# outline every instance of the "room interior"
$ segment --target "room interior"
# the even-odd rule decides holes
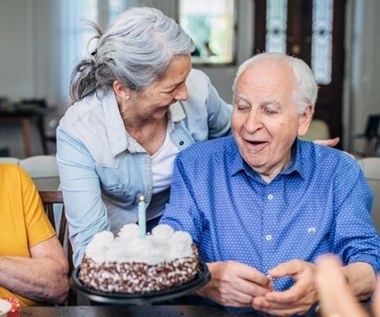
[[[43,129],[39,123],[41,118],[37,115],[30,120],[2,121],[0,116],[0,162],[10,162],[23,166],[31,175],[40,190],[57,190],[59,183],[58,171],[54,156],[55,152],[54,131],[61,117],[67,108],[67,89],[71,70],[64,68],[68,57],[66,53],[79,47],[64,48],[62,37],[69,36],[67,30],[75,23],[79,23],[80,14],[61,14],[65,9],[69,12],[76,0],[1,0],[0,5],[0,37],[2,45],[0,51],[0,106],[3,100],[14,102],[31,100],[32,107],[39,106],[43,114]],[[343,43],[344,57],[342,89],[342,110],[340,119],[342,128],[340,148],[356,156],[376,196],[373,210],[379,210],[380,206],[380,91],[378,83],[380,79],[380,61],[376,54],[380,44],[378,33],[380,23],[376,13],[380,11],[380,2],[376,0],[343,0],[344,8]],[[255,17],[258,1],[252,0],[237,0],[237,33],[235,62],[227,65],[214,65],[194,64],[194,68],[199,68],[207,73],[221,96],[228,102],[232,101],[231,87],[238,65],[251,56],[257,51],[255,32]],[[124,5],[155,6],[174,18],[178,17],[178,0],[161,0],[141,1],[124,1]],[[307,137],[311,139],[332,137],[331,128],[323,121],[317,119],[313,124]],[[380,220],[377,216],[373,218],[380,233]],[[107,0],[97,0],[99,6],[106,6]],[[377,156],[376,159],[361,158]],[[47,104],[41,105],[40,100]]]
[[[73,44],[62,39],[70,35],[70,30],[81,23],[82,14],[74,11],[75,1],[58,1],[40,0],[36,1],[18,0],[2,0],[0,4],[0,36],[2,43],[0,54],[0,97],[14,102],[22,100],[45,100],[49,111],[45,118],[45,134],[43,138],[35,121],[29,128],[30,147],[26,149],[23,143],[24,136],[19,124],[6,124],[0,120],[0,148],[6,148],[6,155],[22,158],[26,156],[47,153],[54,153],[55,149],[52,138],[60,117],[67,108],[67,89],[71,71],[65,61],[74,50],[82,51],[85,43],[80,43],[75,47],[66,47],[66,43]],[[379,21],[376,14],[380,8],[380,3],[375,0],[340,0],[343,4],[344,15],[343,24],[339,26],[343,33],[343,50],[341,56],[344,60],[341,98],[342,102],[342,109],[336,122],[341,126],[341,137],[340,148],[353,153],[363,153],[365,146],[363,137],[370,114],[380,114],[380,91],[378,87],[380,68],[380,62],[377,55]],[[228,103],[232,101],[231,87],[237,66],[256,52],[260,46],[256,42],[255,28],[258,28],[255,18],[255,10],[259,10],[260,0],[238,0],[236,6],[236,53],[234,62],[226,65],[211,65],[194,64],[194,68],[200,68],[208,74],[219,93]],[[178,19],[179,0],[161,1],[157,0],[143,1],[130,1],[120,0],[120,9],[127,6],[153,6]],[[99,8],[108,4],[106,0],[93,1]],[[42,138],[48,140],[44,151]],[[329,129],[334,130],[336,124],[330,124]]]

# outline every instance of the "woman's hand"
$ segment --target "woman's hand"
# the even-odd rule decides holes
[[[354,317],[369,317],[369,314],[362,308],[342,277],[341,265],[338,259],[333,255],[324,255],[318,258],[317,263],[318,267],[316,277],[316,282],[318,289],[320,301],[320,306],[323,316],[327,316]],[[377,298],[374,306],[376,314],[375,316],[380,317],[380,302]],[[376,294],[380,295],[379,290]],[[378,290],[380,286],[378,282]]]
[[[326,139],[324,140],[320,139],[316,139],[313,141],[314,143],[327,146],[332,147],[336,146],[339,142],[340,140],[340,138],[338,137],[331,139]]]
[[[320,139],[316,139],[313,141],[314,143],[326,146],[333,147],[337,145],[339,143],[340,139],[341,138],[337,137],[333,139],[326,139],[324,140]],[[355,159],[355,156],[345,151],[343,151],[344,153],[348,155],[352,158]]]

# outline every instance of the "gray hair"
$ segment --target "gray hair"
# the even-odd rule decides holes
[[[145,89],[149,85],[158,80],[164,75],[171,61],[177,56],[190,54],[194,49],[194,42],[174,20],[155,8],[141,7],[135,7],[127,10],[117,17],[104,34],[96,23],[91,22],[91,26],[97,31],[98,35],[91,39],[98,38],[99,40],[97,49],[88,57],[82,60],[74,69],[71,77],[70,94],[71,102],[77,101],[98,90],[106,92],[112,88],[113,83],[116,79],[131,89],[136,91]]]
[[[269,61],[274,64],[287,63],[293,72],[296,85],[293,97],[293,102],[297,105],[299,113],[304,113],[308,106],[311,105],[313,113],[318,93],[318,86],[315,80],[311,69],[303,60],[281,53],[261,53],[252,57],[243,63],[239,68],[235,77],[232,88],[235,93],[235,91],[237,82],[244,71],[252,65],[257,64],[263,61]]]

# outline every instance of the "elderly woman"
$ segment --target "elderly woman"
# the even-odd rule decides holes
[[[191,55],[194,45],[191,39],[174,20],[154,8],[132,8],[120,15],[104,34],[94,25],[99,34],[98,46],[91,56],[81,61],[74,70],[71,85],[72,104],[61,121],[57,131],[57,157],[71,240],[74,250],[74,264],[79,265],[84,249],[95,233],[104,230],[118,231],[123,224],[137,221],[138,203],[141,194],[146,198],[148,229],[158,222],[169,196],[173,162],[177,153],[193,144],[228,134],[230,130],[230,115],[233,108],[222,100],[206,75],[200,71],[192,70]]]

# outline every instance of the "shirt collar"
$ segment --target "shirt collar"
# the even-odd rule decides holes
[[[128,148],[129,142],[122,118],[120,112],[114,93],[111,91],[105,95],[102,101],[103,111],[105,117],[105,121],[108,138],[112,154],[115,157],[120,153],[124,151]]]
[[[185,119],[186,118],[186,114],[180,101],[177,101],[169,107],[169,116],[173,123],[181,121]]]
[[[133,140],[129,136],[124,126],[124,123],[122,118],[120,112],[114,93],[112,91],[105,95],[102,101],[106,127],[107,132],[111,150],[113,157],[115,157],[119,154],[127,149],[129,149],[133,152],[141,151],[141,147]],[[175,121],[176,122],[182,121],[185,117],[186,119],[186,114],[181,103],[178,101],[170,106],[169,111],[169,122],[168,127],[173,129]]]
[[[229,150],[233,158],[231,162],[231,176],[232,176],[240,171],[243,171],[247,174],[255,177],[257,176],[261,178],[243,159],[241,155],[237,145],[232,136],[229,137],[233,140],[230,145]],[[301,154],[300,143],[303,142],[298,139],[297,138],[292,147],[293,157],[292,162],[286,169],[282,171],[279,175],[289,175],[293,173],[298,173],[304,180],[306,172],[304,165],[301,158]]]

